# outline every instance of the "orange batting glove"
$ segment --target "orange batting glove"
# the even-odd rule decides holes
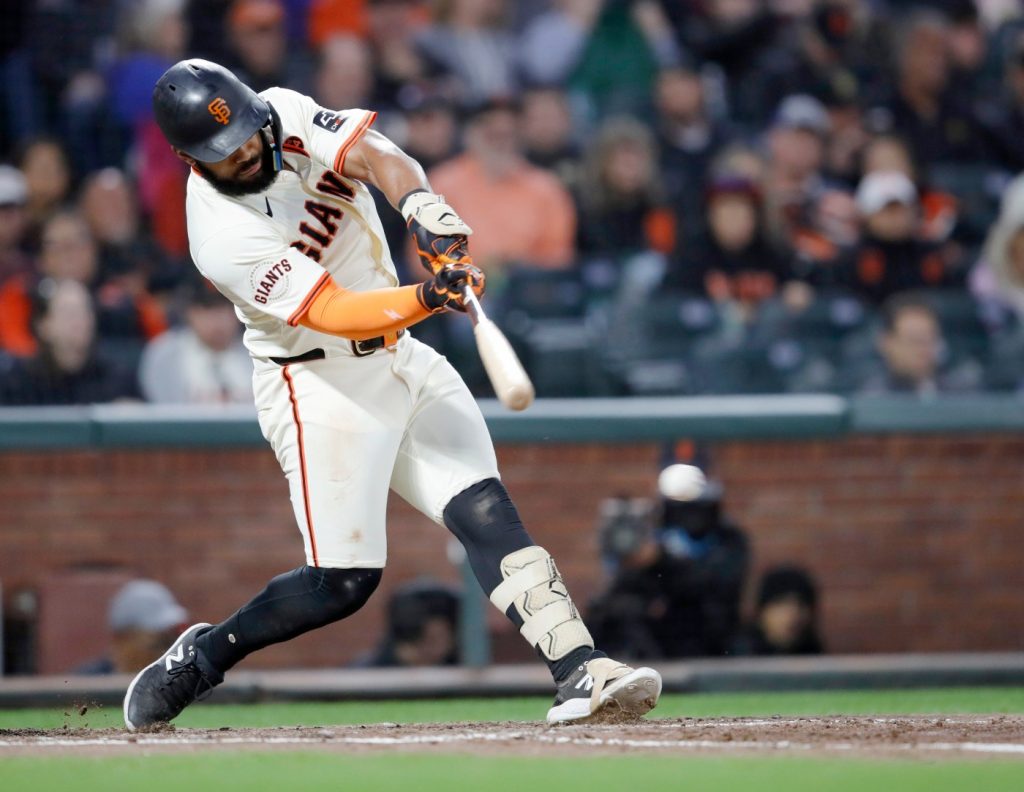
[[[462,312],[466,311],[464,300],[464,288],[468,284],[479,298],[485,291],[485,277],[482,271],[470,263],[459,263],[441,267],[432,279],[420,284],[418,295],[420,303],[434,314],[448,308]]]
[[[444,200],[443,196],[435,195],[424,190],[408,193],[399,203],[399,208],[413,237],[421,263],[428,272],[435,274],[446,266],[462,262],[472,263],[468,250],[468,237],[473,231]]]

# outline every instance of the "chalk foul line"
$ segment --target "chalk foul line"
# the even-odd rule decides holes
[[[38,737],[30,740],[0,740],[0,748],[21,748],[32,747],[49,748],[72,747],[151,746],[297,745],[405,746],[514,741],[531,741],[535,743],[589,747],[613,747],[686,751],[698,749],[725,750],[854,751],[861,749],[908,751],[965,752],[1011,755],[1024,755],[1024,744],[985,742],[923,742],[863,743],[851,741],[817,742],[812,743],[786,740],[735,740],[687,739],[671,740],[561,735],[520,731],[506,731],[496,732],[473,731],[451,734],[383,736],[353,736],[325,733],[319,736],[224,736],[142,735],[132,738],[123,737],[85,738]]]

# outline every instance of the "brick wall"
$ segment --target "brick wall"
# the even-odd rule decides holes
[[[722,443],[713,448],[715,472],[726,483],[728,511],[749,531],[757,572],[773,562],[794,561],[810,567],[822,584],[824,635],[832,652],[851,652],[1024,649],[1024,530],[1024,436],[862,437],[836,441]],[[42,626],[45,669],[62,671],[93,651],[81,639],[62,641],[86,620],[101,626],[106,603],[61,585],[71,568],[113,568],[115,577],[126,569],[167,582],[196,617],[222,619],[276,573],[302,564],[301,543],[292,518],[284,481],[269,450],[0,453],[0,576],[7,596],[24,587],[70,600],[68,606],[43,608],[50,616]],[[533,445],[499,448],[504,478],[534,538],[553,552],[577,600],[584,602],[603,585],[593,530],[597,501],[610,493],[649,494],[657,467],[658,449],[653,446]],[[353,619],[251,657],[247,667],[339,665],[372,646],[378,637],[387,592],[398,583],[425,573],[454,583],[459,576],[446,558],[447,533],[394,498],[390,508],[390,561],[380,593]],[[498,659],[517,660],[532,656],[496,614]],[[81,592],[97,590],[91,573],[75,572],[88,578]]]

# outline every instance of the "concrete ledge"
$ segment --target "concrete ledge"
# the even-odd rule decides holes
[[[1024,653],[981,653],[977,654],[926,654],[700,660],[689,662],[653,662],[662,674],[667,692],[703,692],[868,689],[957,686],[1024,686]],[[250,703],[262,701],[317,701],[549,695],[553,692],[549,675],[542,665],[494,666],[482,669],[456,668],[392,669],[331,669],[234,672],[210,699],[219,703]],[[84,703],[114,706],[120,702],[131,677],[118,675],[105,677],[36,677],[6,678],[0,681],[0,708],[65,706]]]

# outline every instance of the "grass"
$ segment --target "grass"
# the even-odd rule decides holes
[[[947,790],[982,790],[992,792],[1024,789],[1024,763],[985,759],[973,761],[911,761],[748,756],[708,756],[618,755],[598,757],[508,757],[401,751],[346,754],[279,749],[147,756],[142,752],[119,756],[56,755],[4,757],[0,748],[0,788],[6,792],[44,792],[67,789],[82,792],[216,790],[342,789],[363,792],[451,792],[464,789],[490,792],[654,790],[784,792],[886,790],[940,792]],[[674,695],[664,697],[656,713],[662,717],[766,716],[770,715],[1024,713],[1024,688],[953,688],[924,690]],[[474,720],[539,720],[550,702],[540,698],[325,703],[270,703],[258,705],[199,705],[188,710],[177,722],[185,727],[301,725]],[[83,718],[72,710],[0,710],[0,727],[120,726],[119,707],[92,709]]]
[[[663,696],[654,717],[682,717],[803,716],[845,714],[1024,714],[1024,688],[942,688],[938,689],[757,693],[676,694]],[[441,700],[315,703],[267,703],[256,705],[229,705],[199,704],[185,711],[175,724],[190,728],[247,727],[375,723],[388,721],[406,723],[460,721],[525,721],[542,719],[551,701],[546,698],[502,698],[494,699],[445,699]],[[58,728],[62,726],[121,727],[121,713],[118,707],[90,709],[83,718],[76,710],[30,709],[0,710],[0,728]]]
[[[398,754],[340,755],[323,753],[270,751],[122,757],[103,759],[67,756],[0,760],[0,783],[7,792],[47,792],[54,789],[82,792],[213,790],[246,790],[250,792],[316,789],[376,792],[451,792],[456,789],[504,792],[585,790],[589,792],[676,790],[711,792],[782,790],[786,792],[853,792],[863,790],[898,790],[902,792],[939,792],[943,790],[983,790],[989,792],[1020,790],[1024,779],[1024,765],[1005,762],[944,762],[940,764],[751,757],[735,758],[702,757],[618,756],[580,758],[507,758],[461,755]]]

